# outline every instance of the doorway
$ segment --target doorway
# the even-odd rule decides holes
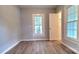
[[[62,16],[61,18],[62,14],[60,10],[58,13],[50,13],[49,16],[49,40],[61,40],[62,38],[61,39],[62,36],[62,32],[61,34],[62,28],[62,21],[61,20]]]

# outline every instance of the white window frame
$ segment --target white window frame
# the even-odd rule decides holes
[[[44,35],[44,23],[43,25],[44,21],[44,14],[32,14],[32,20],[33,28],[32,26],[33,32],[33,36],[42,35]],[[36,16],[42,16],[42,33],[35,33],[35,22],[34,17]]]
[[[72,40],[72,39],[76,41],[78,40],[76,39],[71,37],[68,37],[67,34],[67,29],[68,31],[67,27],[67,23],[76,22],[77,21],[77,37],[78,39],[78,20],[71,21],[68,22],[67,20],[69,19],[66,19],[66,37]],[[67,6],[67,18],[68,16],[68,9],[73,6],[69,6],[68,8]],[[77,7],[77,13],[78,11],[78,5]],[[77,14],[78,16],[78,13]]]

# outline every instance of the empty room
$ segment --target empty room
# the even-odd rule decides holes
[[[78,22],[79,18],[79,6],[77,5],[0,5],[0,54],[78,54],[79,52],[79,20]]]

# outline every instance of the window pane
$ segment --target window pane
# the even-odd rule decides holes
[[[68,8],[68,15],[67,19],[68,23],[70,21],[78,20],[77,10],[77,6],[70,6],[72,7]]]
[[[67,29],[71,29],[71,23],[67,23]]]
[[[35,33],[42,33],[42,16],[35,16]]]
[[[42,27],[40,26],[35,26],[35,33],[42,33]]]
[[[35,26],[35,33],[40,33],[40,26]]]
[[[67,37],[69,37],[77,39],[77,21],[73,22],[71,22],[67,23]]]
[[[39,25],[37,26],[42,25],[42,17],[40,16],[36,16],[35,19],[35,25]]]
[[[67,22],[67,37],[73,38],[77,39],[77,23],[78,17],[77,10],[77,6],[72,6],[69,8],[68,9]]]
[[[69,30],[67,30],[67,37],[71,37],[71,31]]]
[[[77,21],[73,22],[71,22],[71,29],[73,30],[77,30]]]
[[[75,22],[71,22],[67,23],[67,29],[72,30],[77,30],[77,21],[73,21]]]
[[[74,30],[67,30],[67,37],[68,37],[72,38],[77,39],[77,31],[76,30],[72,31]]]

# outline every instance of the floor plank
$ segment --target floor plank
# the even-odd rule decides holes
[[[32,41],[26,42],[28,41],[23,41],[21,42],[16,46],[6,53],[7,54],[75,54],[75,53],[63,45],[58,41]]]

